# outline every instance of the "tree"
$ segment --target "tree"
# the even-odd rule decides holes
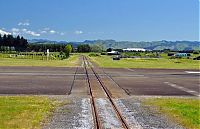
[[[3,39],[0,33],[0,47],[4,45],[1,44],[3,43]]]
[[[69,57],[69,56],[72,51],[72,47],[69,43],[67,46],[66,44],[64,51],[66,58]]]
[[[16,49],[18,51],[22,51],[26,50],[28,42],[27,41],[27,40],[22,37],[20,39],[20,36],[14,37],[11,35],[4,35],[3,38],[0,34],[0,47],[3,48],[7,48],[2,50],[8,51],[6,50],[14,50]]]
[[[92,45],[90,45],[92,53],[93,52],[102,52],[103,50],[103,46],[96,44]]]
[[[111,52],[112,50],[112,48],[108,48],[107,51],[107,52]]]
[[[80,52],[91,52],[91,49],[89,45],[87,44],[80,44],[79,46],[78,44],[77,51]]]

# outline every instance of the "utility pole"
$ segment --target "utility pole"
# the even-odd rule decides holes
[[[47,49],[47,60],[49,60],[49,49]]]

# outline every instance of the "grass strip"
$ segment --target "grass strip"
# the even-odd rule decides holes
[[[144,101],[144,104],[147,105],[155,106],[158,111],[164,114],[166,114],[167,117],[174,121],[175,121],[180,124],[189,129],[200,129],[200,101],[199,99],[185,98],[157,98],[153,99],[148,99]]]
[[[90,57],[93,62],[94,62],[101,67],[110,68],[154,68],[171,69],[200,69],[200,61],[198,61],[190,59],[174,59],[156,58],[151,58],[143,59],[145,58],[138,59],[126,58],[119,60],[112,60],[112,57],[110,56],[98,56],[96,57]]]
[[[35,129],[41,128],[42,123],[45,123],[45,120],[50,116],[52,112],[60,103],[60,102],[44,97],[28,96],[0,96],[0,128],[3,129],[23,129],[27,128],[32,129],[34,128]]]
[[[80,64],[79,59],[79,55],[71,55],[68,59],[60,60],[48,60],[50,61],[45,60],[41,60],[27,59],[21,59],[5,58],[0,58],[0,66],[41,66],[58,67],[72,67],[79,66]]]

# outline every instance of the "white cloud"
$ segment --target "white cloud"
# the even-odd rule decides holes
[[[83,34],[83,31],[79,30],[75,31],[75,34],[80,35],[78,34]]]
[[[42,30],[44,31],[40,31],[40,33],[45,34],[48,32],[46,31]]]
[[[42,34],[37,33],[33,31],[28,30],[26,31],[25,32],[25,33],[30,35],[35,36],[37,37],[41,35]]]
[[[11,33],[10,32],[6,32],[6,31],[0,29],[0,34],[3,35],[10,35]]]
[[[12,28],[11,31],[13,35],[21,35],[25,34],[38,37],[39,36],[43,35],[44,33],[44,35],[47,34],[45,35],[52,34],[50,35],[56,34],[62,36],[66,34],[64,32],[60,32],[47,27],[48,28],[45,28],[41,29],[36,32],[28,29],[26,28],[21,29],[23,28]],[[77,32],[77,33],[81,34],[83,32],[81,31]]]
[[[57,32],[54,30],[50,30],[49,33],[51,34],[55,34]]]
[[[52,34],[50,35],[54,34],[61,35],[62,36],[66,34],[64,32],[60,32],[56,30],[52,29],[48,27],[47,27],[39,30],[37,30],[41,33],[39,34]]]
[[[26,29],[22,29],[23,32],[26,32],[28,30]]]
[[[13,35],[16,35],[14,36],[19,35],[20,35],[20,29],[16,28],[12,28],[11,30]]]
[[[27,20],[23,22],[19,22],[18,25],[19,26],[29,26],[30,25],[29,20]]]
[[[36,36],[37,37],[41,35],[41,34],[35,32],[30,30],[28,30],[24,28],[25,29],[12,28],[12,30],[11,30],[13,35],[27,34],[32,36]]]
[[[12,28],[12,30],[10,31],[15,32],[19,32],[21,30],[17,28]]]

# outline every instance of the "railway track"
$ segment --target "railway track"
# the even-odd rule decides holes
[[[72,87],[73,88],[76,77],[78,71],[78,67],[77,67],[73,77],[73,79],[70,89],[68,93],[68,95],[70,95],[72,91]]]
[[[113,127],[115,128],[130,129],[125,119],[120,112],[120,111],[116,105],[112,98],[112,96],[110,92],[104,84],[100,77],[93,67],[92,68],[91,64],[85,56],[83,56],[84,67],[88,84],[89,88],[89,90],[91,98],[92,107],[94,116],[94,120],[96,127],[94,127],[98,129],[107,128],[114,128],[112,127],[106,126],[105,122],[103,122],[104,117],[101,113],[101,111],[102,109],[107,110],[112,110],[115,115],[117,120],[116,121],[118,122],[117,126]],[[110,103],[106,105],[111,105],[107,107],[108,106],[102,107],[98,107],[101,106],[97,103],[101,100],[97,98],[96,99],[93,93],[92,86],[91,88],[91,83],[90,79],[91,79],[89,75],[89,70],[91,71],[94,76],[97,82],[105,94],[106,96],[105,102]],[[110,119],[112,119],[111,117]],[[109,109],[106,109],[107,108]],[[110,109],[111,108],[113,109]]]
[[[106,77],[108,77],[113,83],[114,81],[114,84],[118,86],[120,89],[124,90],[125,93],[130,96],[130,94],[129,90],[122,87],[111,77],[113,76],[108,75],[105,71],[103,67],[102,70]]]

